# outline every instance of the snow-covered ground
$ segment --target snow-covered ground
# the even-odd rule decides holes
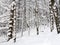
[[[36,29],[34,28],[30,30],[30,36],[28,35],[28,31],[25,31],[23,37],[20,36],[20,33],[18,33],[16,37],[17,37],[17,41],[14,43],[12,38],[9,42],[0,42],[0,45],[60,45],[60,34],[57,34],[57,32],[55,28],[52,33],[51,31],[50,33],[50,28],[47,26],[42,26],[44,27],[40,27],[39,35],[36,35]],[[0,39],[1,41],[2,39],[3,38]],[[43,30],[43,31],[42,32],[42,30]]]

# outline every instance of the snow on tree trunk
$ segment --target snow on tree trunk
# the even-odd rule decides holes
[[[55,22],[58,34],[59,32],[60,28],[59,30],[60,26],[59,28],[59,22],[60,24],[58,17],[58,10],[56,2],[55,1],[53,9],[54,13]]]
[[[20,30],[21,34],[21,38],[23,35],[23,21],[24,15],[23,17],[24,13],[24,8],[23,10],[24,6],[23,3],[24,5],[24,0],[18,0],[18,2],[17,7],[18,7],[17,11],[18,13],[17,20],[16,25],[17,23],[16,28],[17,32],[19,32]],[[22,2],[22,3],[21,4],[21,2]]]
[[[54,18],[53,7],[55,1],[54,0],[50,0],[50,5],[49,3],[50,9],[49,7],[50,11],[50,25],[51,33],[53,31],[54,27]]]
[[[58,22],[57,20],[58,20],[57,16],[58,18],[58,8],[57,8],[55,0],[51,0],[50,3],[50,17],[51,21],[50,19],[51,23],[50,21],[51,29],[52,32],[54,28],[54,21],[56,25],[56,29],[57,28]]]
[[[26,31],[27,24],[26,19],[26,0],[24,0],[24,9],[23,20],[23,30]]]
[[[16,5],[15,0],[13,0],[12,5],[11,3],[10,15],[9,27],[8,34],[8,41],[13,38],[15,43],[16,41],[16,34],[15,27],[16,15]]]
[[[36,5],[35,8],[35,22],[37,33],[38,36],[39,34],[39,24],[38,13],[38,5],[37,0],[35,0]]]
[[[27,22],[28,31],[28,35],[30,35],[30,21]],[[29,0],[29,10],[28,15],[29,13],[29,18],[30,20],[31,11],[30,4],[31,0]],[[29,22],[29,23],[28,24],[28,22]]]

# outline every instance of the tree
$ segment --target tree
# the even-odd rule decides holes
[[[37,33],[38,36],[39,34],[39,24],[38,13],[39,12],[38,9],[39,11],[38,6],[37,0],[35,0],[36,5],[35,6],[35,22]]]
[[[55,1],[56,0],[51,0],[50,3],[50,14],[51,24],[50,22],[51,28],[51,33],[54,28],[54,19],[55,21],[55,22],[57,30],[58,30],[58,24],[59,26],[58,21],[58,10],[57,5]]]
[[[15,28],[16,16],[16,5],[15,0],[13,0],[12,5],[11,3],[10,15],[9,27],[8,34],[8,41],[13,38],[15,43],[16,41],[16,33]]]
[[[58,10],[56,2],[55,1],[53,9],[55,21],[56,26],[57,30],[58,35],[60,32],[60,24],[59,26],[60,22],[58,12]]]
[[[54,0],[50,0],[50,5],[49,3],[50,9],[49,7],[50,11],[50,25],[51,33],[53,31],[54,27],[54,17],[53,8],[55,1]]]
[[[24,0],[24,8],[23,6],[24,10],[23,13],[24,11],[23,18],[23,30],[27,31],[26,30],[27,25],[26,14],[26,0]]]

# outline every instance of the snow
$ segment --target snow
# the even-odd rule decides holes
[[[0,27],[0,30],[4,29],[8,29],[10,27]]]
[[[14,42],[12,38],[8,43],[7,40],[8,39],[7,36],[0,36],[0,45],[60,45],[60,34],[57,34],[56,27],[54,28],[53,32],[50,31],[50,27],[46,25],[40,25],[39,30],[39,35],[35,34],[38,32],[36,32],[36,28],[31,28],[30,31],[30,36],[28,32],[29,29],[26,29],[28,30],[24,32],[22,38],[21,36],[21,32],[19,33],[17,33],[16,38],[17,39],[15,43]],[[0,1],[1,7],[3,7],[3,8],[8,10],[8,12],[3,14],[3,15],[0,16],[1,20],[0,18],[0,22],[5,23],[3,22],[7,20],[8,22],[9,18],[9,15],[10,17],[9,11],[11,7],[11,4],[13,7],[13,4],[16,5],[15,2],[13,2],[8,6],[7,7],[8,3],[7,5],[3,3]],[[42,4],[42,1],[39,8],[48,12],[49,12],[48,8],[49,10],[49,6],[47,5]],[[8,27],[0,27],[0,30],[4,29],[8,29]],[[35,16],[34,18],[30,18],[32,19],[28,21],[34,20]],[[43,15],[41,16],[45,18],[45,16]],[[6,5],[5,7],[3,6]],[[48,0],[47,2],[49,2]],[[55,7],[54,6],[54,8],[55,8]],[[20,18],[19,17],[19,19],[20,19]],[[9,24],[9,26],[10,26],[10,25]],[[54,24],[54,26],[55,26],[55,25]]]
[[[4,4],[1,0],[0,2],[0,6],[5,9],[9,10],[9,8],[8,4]]]
[[[39,34],[40,35],[36,35],[36,29],[35,28],[31,29],[30,30],[30,36],[28,35],[28,31],[26,31],[22,34],[24,34],[22,38],[21,35],[20,37],[21,33],[17,33],[17,37],[16,35],[17,39],[18,40],[14,43],[12,38],[9,42],[3,42],[1,43],[0,41],[0,45],[60,45],[60,34],[57,34],[56,32],[56,28],[52,31],[54,32],[50,32],[50,30],[49,26],[44,26],[39,28],[40,29]],[[43,31],[42,32],[42,30],[43,30]]]
[[[11,33],[11,32],[7,34],[8,35],[12,34]]]
[[[9,11],[0,16],[0,23],[8,22],[9,20],[9,15],[10,17],[9,12]]]

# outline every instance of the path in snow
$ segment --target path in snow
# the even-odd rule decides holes
[[[51,32],[50,32],[48,27],[44,27],[45,29],[44,30],[46,31],[42,32],[41,29],[44,29],[42,28],[40,28],[40,31],[39,35],[37,37],[36,33],[36,29],[31,29],[31,33],[29,37],[28,34],[28,33],[29,32],[25,31],[23,37],[19,37],[19,39],[17,36],[17,40],[16,43],[12,43],[14,42],[12,40],[8,41],[10,42],[0,43],[0,45],[60,45],[60,34],[57,34],[56,32],[56,29],[54,29],[55,31]],[[21,34],[16,34],[19,35]]]

